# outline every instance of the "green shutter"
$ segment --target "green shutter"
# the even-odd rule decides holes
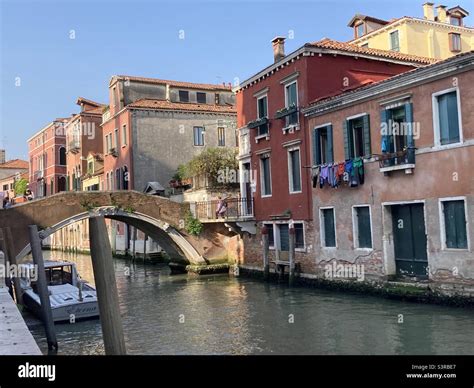
[[[327,147],[326,151],[327,155],[326,156],[326,161],[331,164],[334,160],[333,145],[333,128],[331,124],[326,127],[327,133]]]
[[[343,125],[343,133],[344,145],[344,149],[345,159],[350,159],[350,145],[349,132],[350,124],[348,120],[344,120]]]
[[[320,145],[320,134],[319,129],[314,128],[313,133],[313,165],[317,165],[321,164]]]
[[[363,143],[364,149],[364,157],[369,158],[371,154],[371,147],[370,126],[370,115],[368,114],[363,117],[363,139],[364,145]]]
[[[413,104],[411,103],[406,103],[405,106],[405,121],[408,125],[409,132],[407,134],[407,146],[409,147],[413,147],[415,146],[414,142],[413,131],[413,122],[414,124],[413,115]]]
[[[381,151],[384,152],[391,152],[390,141],[390,135],[388,134],[389,130],[389,125],[390,111],[386,109],[382,109],[381,112]],[[385,135],[382,131],[383,126],[386,132]],[[386,149],[384,149],[384,144],[386,145]]]

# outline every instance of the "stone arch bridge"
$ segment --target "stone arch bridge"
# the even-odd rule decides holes
[[[202,265],[226,259],[234,255],[228,250],[234,246],[228,242],[239,237],[222,224],[205,225],[204,230],[198,238],[188,234],[184,229],[186,215],[190,210],[189,204],[173,202],[166,198],[149,195],[134,191],[95,191],[93,192],[64,192],[29,202],[23,203],[6,210],[0,210],[0,231],[10,227],[12,241],[10,254],[19,261],[30,252],[28,229],[28,225],[37,225],[42,239],[47,237],[68,225],[81,220],[99,216],[123,222],[141,230],[155,240],[168,254],[174,263]]]

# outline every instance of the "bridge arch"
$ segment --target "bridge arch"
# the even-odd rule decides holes
[[[65,192],[17,205],[7,210],[0,210],[0,229],[9,229],[12,237],[10,255],[21,260],[30,250],[28,232],[28,225],[37,225],[41,233],[41,238],[45,238],[68,225],[84,219],[101,216],[123,222],[133,226],[141,230],[159,243],[176,262],[196,264],[204,264],[216,253],[209,248],[215,246],[215,236],[212,232],[205,237],[201,236],[197,239],[183,230],[185,215],[190,211],[189,204],[175,202],[163,197],[149,195],[130,190],[114,191]],[[222,248],[218,254],[226,254]]]
[[[40,231],[40,238],[45,239],[65,227],[77,222],[99,216],[123,222],[135,227],[145,232],[156,241],[167,253],[171,258],[173,262],[182,262],[184,257],[186,263],[193,264],[206,264],[205,260],[199,253],[186,239],[181,233],[166,222],[155,218],[143,213],[123,210],[112,206],[105,206],[74,215]],[[17,263],[32,251],[29,243],[18,253],[16,257]]]

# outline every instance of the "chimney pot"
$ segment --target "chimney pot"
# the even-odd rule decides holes
[[[437,11],[437,21],[439,22],[446,23],[447,21],[447,13],[446,6],[442,5],[439,5],[436,7]]]
[[[435,20],[434,13],[434,3],[428,2],[427,2],[423,4],[423,10],[424,18],[427,20],[433,21]]]
[[[271,40],[273,50],[274,58],[274,62],[278,62],[281,59],[285,57],[285,52],[284,47],[285,37],[279,36],[278,36]]]

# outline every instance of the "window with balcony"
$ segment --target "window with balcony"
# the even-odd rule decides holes
[[[379,159],[380,166],[383,172],[386,172],[385,168],[397,166],[408,169],[405,173],[411,173],[409,169],[414,167],[415,161],[415,148],[416,124],[413,120],[413,108],[411,102],[395,104],[393,107],[387,107],[381,111],[381,126],[382,142],[381,147],[382,155]]]

